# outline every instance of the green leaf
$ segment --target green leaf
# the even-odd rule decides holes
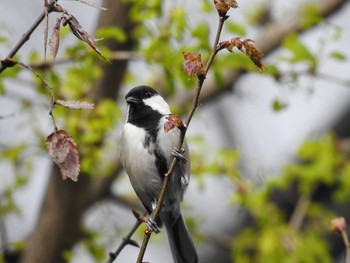
[[[331,53],[330,56],[332,58],[336,60],[343,61],[345,61],[347,58],[345,54],[340,52],[335,51]]]
[[[204,49],[208,48],[210,49],[209,43],[209,39],[210,31],[209,27],[207,23],[201,22],[203,23],[199,23],[192,31],[192,37],[198,39],[199,43],[198,49],[199,48]]]
[[[115,40],[117,42],[122,43],[126,42],[127,38],[127,35],[124,30],[118,27],[105,27],[98,29],[98,30],[97,34],[98,38],[111,39]]]
[[[303,14],[301,15],[302,19],[301,24],[302,28],[306,29],[316,25],[323,21],[324,19],[320,11],[320,9],[318,5],[313,3],[306,3],[301,6],[301,10],[303,10]]]
[[[211,1],[207,0],[202,0],[201,10],[203,10],[203,12],[208,13],[212,12],[214,9]]]
[[[181,7],[177,7],[172,10],[170,14],[171,18],[171,28],[172,33],[175,37],[175,38],[180,40],[182,37],[184,33],[187,26],[186,14],[185,9]]]
[[[289,57],[289,61],[293,63],[304,62],[308,62],[312,68],[313,69],[315,69],[318,61],[316,56],[312,53],[306,45],[301,42],[299,38],[297,33],[293,33],[289,35],[284,39],[282,44],[284,48],[288,49],[291,53],[292,55],[290,59]]]
[[[22,152],[26,149],[26,145],[22,144],[15,146],[7,149],[3,151],[2,156],[1,158],[6,159],[12,162],[17,162],[20,158]]]
[[[5,92],[5,87],[2,82],[0,78],[0,94],[4,94]]]
[[[241,36],[245,36],[246,34],[246,28],[243,24],[235,22],[229,21],[227,22],[226,23],[226,27],[228,32],[236,34]]]
[[[8,41],[7,40],[5,37],[0,36],[0,43],[4,43]]]
[[[280,111],[281,111],[287,108],[287,104],[277,99],[276,98],[273,102],[272,106],[273,110],[277,112]]]

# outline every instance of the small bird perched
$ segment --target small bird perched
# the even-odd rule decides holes
[[[180,204],[190,179],[190,167],[188,149],[185,142],[183,155],[176,148],[180,133],[179,129],[173,129],[167,132],[164,131],[164,125],[167,121],[166,117],[172,114],[171,113],[168,105],[164,100],[155,90],[147,86],[139,86],[130,90],[125,97],[128,106],[126,122],[123,128],[119,143],[119,150],[122,163],[127,172],[131,183],[138,197],[150,215],[155,208],[157,203],[165,174],[168,170],[174,156],[179,158],[175,168],[169,179],[169,183],[160,214],[160,219],[155,224],[150,217],[146,224],[154,231],[159,232],[157,225],[160,226],[163,222],[166,228],[173,257],[175,263],[193,263],[198,262],[198,257],[191,237],[188,231],[181,211]]]

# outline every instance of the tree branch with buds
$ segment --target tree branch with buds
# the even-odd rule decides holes
[[[22,62],[14,61],[13,58],[28,40],[33,33],[44,20],[45,25],[44,34],[44,56],[46,60],[47,45],[49,45],[54,60],[59,49],[60,39],[60,27],[68,25],[72,33],[80,40],[87,44],[104,59],[109,62],[97,47],[96,43],[99,39],[95,39],[83,29],[78,20],[63,7],[57,4],[58,0],[44,0],[44,10],[30,27],[17,44],[10,52],[5,59],[0,61],[0,74],[7,69],[19,65],[26,69],[30,70],[33,74],[41,80],[49,90],[51,100],[49,114],[52,120],[54,128],[54,132],[47,137],[46,144],[49,153],[53,160],[58,165],[63,181],[67,178],[77,181],[80,170],[79,152],[75,143],[65,130],[58,130],[53,112],[57,105],[72,109],[79,110],[94,109],[94,103],[68,100],[68,101],[55,99],[54,89],[44,78],[31,67]],[[57,19],[51,35],[48,39],[48,17],[53,11],[62,15]],[[86,0],[79,0],[79,2],[89,5],[102,10],[106,10]]]
[[[200,102],[200,95],[204,82],[212,64],[218,52],[225,48],[232,52],[233,47],[236,47],[243,52],[262,70],[263,68],[261,60],[262,56],[261,52],[253,45],[253,41],[249,39],[242,41],[238,38],[234,38],[230,41],[219,42],[223,26],[226,20],[228,19],[227,12],[230,8],[237,8],[238,6],[235,0],[213,0],[219,16],[219,21],[215,39],[210,57],[205,67],[201,60],[201,54],[195,55],[188,52],[182,52],[185,60],[183,65],[185,71],[189,77],[196,75],[198,79],[197,85],[192,103],[192,107],[188,115],[185,123],[177,121],[178,125],[172,125],[175,127],[179,128],[181,132],[177,146],[178,149],[181,149],[184,142],[186,133],[193,116]],[[174,157],[168,171],[164,175],[164,179],[158,200],[157,205],[152,214],[152,220],[156,222],[160,213],[168,184],[170,176],[171,177],[178,160]],[[145,232],[143,242],[140,249],[137,261],[137,263],[142,263],[145,252],[152,233],[151,229],[147,229]]]

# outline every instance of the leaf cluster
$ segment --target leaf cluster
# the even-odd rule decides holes
[[[346,153],[339,148],[339,141],[332,135],[328,134],[319,139],[307,141],[300,149],[298,153],[298,159],[294,164],[290,164],[285,167],[281,176],[271,180],[261,188],[252,188],[247,193],[237,192],[234,196],[234,201],[238,203],[248,211],[254,223],[249,227],[245,228],[232,242],[232,257],[238,262],[280,262],[282,258],[284,262],[332,262],[330,244],[326,238],[330,228],[330,224],[335,212],[329,209],[327,205],[317,200],[316,196],[323,193],[322,200],[328,197],[331,202],[337,204],[349,201],[349,167],[350,163]],[[299,202],[307,200],[306,209],[300,212],[297,204],[291,214],[278,205],[276,200],[270,199],[277,190],[286,200],[294,184],[299,197]],[[301,217],[301,225],[296,225],[293,221],[296,216]],[[328,188],[328,193],[323,191]]]

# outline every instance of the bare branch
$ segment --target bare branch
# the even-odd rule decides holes
[[[75,0],[80,2],[82,3],[90,6],[100,10],[105,11],[107,10],[107,8],[99,6],[96,4],[90,1],[86,0]]]
[[[258,48],[261,50],[265,57],[281,45],[282,40],[289,34],[294,31],[303,32],[312,28],[302,28],[303,15],[297,15],[287,23],[284,22],[286,21],[270,23],[266,25],[261,33],[260,39],[256,39]],[[221,88],[218,88],[218,85],[213,77],[207,77],[205,90],[201,94],[201,101],[204,102],[215,98],[223,93],[231,90],[233,85],[245,72],[238,70],[223,70],[223,83]],[[317,3],[317,8],[322,16],[327,17],[333,14],[342,8],[349,1],[345,0],[324,0]],[[194,92],[190,91],[184,94],[180,94],[171,98],[170,103],[177,106],[179,108],[185,109],[188,104],[192,102]]]
[[[140,246],[133,240],[131,238],[134,233],[142,223],[146,222],[147,220],[146,215],[147,217],[147,212],[146,212],[141,216],[137,211],[133,210],[133,214],[137,220],[134,225],[126,236],[127,237],[124,237],[122,242],[116,250],[115,252],[110,252],[109,254],[109,258],[106,262],[106,263],[110,263],[114,262],[114,261],[123,249],[124,247],[128,245],[132,245],[138,247]]]
[[[45,18],[46,14],[46,11],[43,11],[41,14],[28,30],[22,37],[17,44],[10,52],[7,56],[6,58],[8,58],[12,59],[17,53],[22,46],[29,40],[31,35]],[[50,5],[50,7],[47,12],[49,13],[55,11],[55,7],[57,0],[53,0]],[[1,62],[0,69],[0,73],[6,69],[8,67],[2,63]]]
[[[211,55],[205,69],[205,73],[203,76],[202,72],[197,73],[198,79],[197,86],[194,97],[192,103],[192,108],[189,113],[187,117],[186,122],[180,130],[181,132],[177,147],[179,149],[181,149],[184,142],[187,129],[192,119],[193,115],[199,104],[199,98],[203,84],[205,80],[207,74],[218,51],[217,47],[218,45],[224,22],[228,17],[220,15],[216,38],[215,39]],[[152,219],[155,223],[159,216],[162,206],[166,191],[168,185],[169,179],[173,172],[176,164],[178,160],[174,157],[169,169],[165,175],[163,183],[157,203],[157,205],[152,214]],[[142,263],[145,252],[147,248],[148,243],[152,233],[152,231],[148,229],[145,232],[144,237],[138,257],[137,263]]]
[[[51,97],[51,105],[49,114],[51,117],[54,127],[55,131],[59,131],[58,130],[53,113],[53,110],[55,106],[55,97],[53,89],[51,85],[41,76],[32,68],[29,66],[21,62],[17,62],[17,64],[18,64],[25,68],[29,70],[45,84],[49,89]]]

